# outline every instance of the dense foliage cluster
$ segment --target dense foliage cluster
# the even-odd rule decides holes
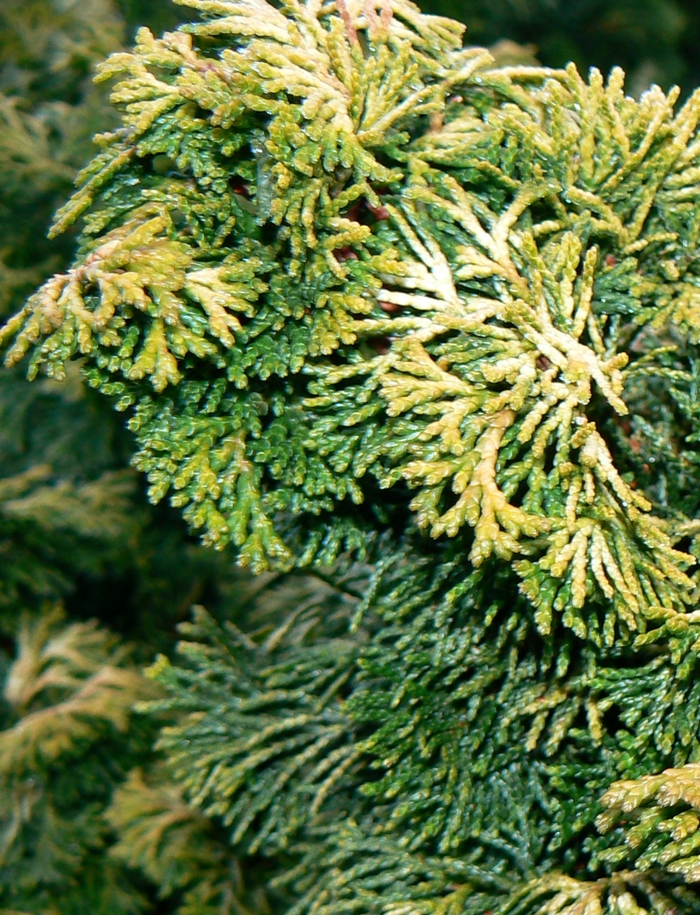
[[[75,364],[61,386],[47,379],[29,385],[21,369],[0,372],[0,783],[0,910],[35,915],[130,913],[153,908],[154,890],[107,854],[116,837],[104,814],[131,768],[151,759],[154,729],[132,718],[133,701],[155,695],[152,686],[136,673],[135,661],[150,661],[155,650],[171,647],[175,621],[188,615],[191,602],[205,596],[213,604],[230,577],[227,564],[193,544],[174,515],[150,508],[130,464],[131,442],[107,403],[85,388]],[[49,243],[45,229],[52,212],[70,192],[75,171],[91,154],[91,134],[116,124],[103,89],[93,86],[90,71],[97,61],[123,45],[127,29],[117,6],[106,0],[71,2],[64,0],[7,0],[0,5],[0,309],[1,320],[21,306],[28,293],[69,258],[76,239],[69,233]],[[95,616],[138,643],[130,653],[115,635],[84,621]],[[148,12],[132,9],[141,18]]]
[[[237,585],[236,618],[197,607],[178,660],[162,655],[141,679],[99,628],[75,623],[59,632],[52,616],[25,623],[6,683],[0,776],[6,783],[4,867],[22,869],[22,879],[3,878],[8,907],[47,912],[48,898],[59,913],[79,911],[78,872],[94,847],[93,911],[141,912],[154,897],[182,915],[612,915],[695,913],[700,908],[698,442],[700,439],[700,92],[681,104],[656,86],[635,101],[621,73],[498,64],[487,50],[464,46],[458,22],[423,14],[409,0],[184,0],[202,20],[158,37],[142,29],[134,51],[114,53],[100,69],[123,120],[98,138],[100,153],[80,175],[77,194],[59,211],[53,235],[83,219],[77,252],[0,330],[11,367],[29,354],[29,374],[52,395],[77,360],[88,383],[125,411],[154,503],[167,496],[210,546],[231,546],[262,582]],[[0,523],[28,526],[9,540],[24,580],[1,579],[9,602],[44,580],[31,571],[49,497],[58,517],[57,536],[103,539],[93,563],[107,563],[117,535],[140,544],[147,524],[131,511],[128,473],[52,482],[47,496],[39,468],[0,481]],[[68,808],[84,810],[82,858],[47,857],[28,870],[32,830],[60,836]],[[72,573],[37,562],[46,583],[47,595]],[[87,786],[77,798],[70,767],[85,766]]]

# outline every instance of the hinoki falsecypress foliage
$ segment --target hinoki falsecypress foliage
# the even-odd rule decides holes
[[[127,413],[154,501],[168,496],[211,546],[234,544],[243,563],[292,583],[308,575],[325,583],[306,598],[289,596],[284,622],[254,613],[242,628],[217,623],[201,609],[186,629],[181,664],[159,659],[150,672],[168,694],[147,707],[169,720],[161,735],[162,766],[123,784],[110,817],[121,837],[114,854],[169,890],[183,888],[182,913],[269,910],[297,914],[696,913],[700,847],[698,537],[700,270],[700,92],[683,104],[654,86],[637,101],[625,94],[623,74],[496,66],[488,51],[462,47],[462,25],[420,13],[408,0],[265,3],[261,0],[185,0],[203,19],[159,39],[142,29],[134,53],[115,53],[102,68],[124,123],[100,139],[101,153],[81,174],[79,191],[57,216],[55,234],[84,217],[79,251],[71,269],[50,279],[0,333],[12,365],[30,352],[30,374],[62,378],[67,360],[81,359],[86,379]],[[161,856],[156,842],[166,822],[185,824]],[[198,851],[188,871],[182,850],[189,834]]]
[[[115,637],[91,623],[65,624],[56,612],[22,625],[18,634],[16,659],[3,673],[0,719],[0,911],[36,915],[80,915],[84,913],[128,915],[142,910],[146,901],[134,876],[104,849],[111,842],[110,827],[102,812],[111,802],[115,788],[125,781],[129,770],[145,756],[152,738],[153,724],[133,720],[132,708],[136,700],[154,697],[154,688],[127,661]]]
[[[193,600],[212,597],[228,577],[228,561],[193,545],[175,513],[148,507],[138,475],[128,468],[132,440],[108,402],[83,385],[78,364],[72,366],[66,384],[45,379],[38,384],[28,384],[21,366],[0,372],[0,634],[14,636],[23,613],[39,614],[45,606],[64,600],[73,619],[100,614],[105,623],[138,640],[143,661],[171,644],[167,621],[185,617]],[[0,5],[0,272],[0,321],[20,308],[30,292],[57,269],[69,264],[75,241],[74,232],[48,243],[43,237],[51,212],[69,195],[75,173],[90,154],[92,133],[117,124],[117,114],[109,109],[106,87],[93,87],[90,69],[109,52],[122,46],[127,28],[112,0],[77,2],[61,0],[8,0]]]
[[[175,620],[187,616],[191,602],[205,596],[215,610],[217,593],[231,579],[226,558],[196,546],[174,512],[148,506],[137,473],[129,469],[130,437],[107,401],[83,385],[78,364],[72,366],[67,382],[28,383],[21,368],[0,371],[0,911],[8,915],[122,915],[151,910],[158,891],[109,853],[118,838],[105,813],[134,767],[151,761],[155,723],[131,715],[134,701],[155,695],[136,667],[172,644]],[[20,307],[32,288],[69,262],[75,238],[69,233],[50,243],[43,238],[50,214],[70,192],[74,173],[90,154],[92,133],[118,123],[107,103],[107,88],[92,86],[91,65],[123,45],[126,29],[112,0],[2,0],[0,14],[0,321]],[[130,650],[118,641],[114,629],[139,643]],[[113,630],[111,634],[85,619],[97,616]]]

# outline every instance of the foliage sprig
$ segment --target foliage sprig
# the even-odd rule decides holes
[[[698,645],[698,346],[700,342],[700,92],[678,107],[678,92],[653,87],[637,101],[625,94],[623,74],[498,65],[483,49],[463,49],[460,25],[421,13],[407,0],[287,1],[277,8],[259,0],[185,0],[204,20],[159,38],[142,29],[134,52],[115,54],[102,68],[122,117],[57,218],[55,233],[84,218],[79,248],[71,269],[47,282],[0,332],[11,365],[30,352],[30,372],[61,378],[67,359],[80,358],[87,380],[126,410],[154,501],[169,496],[210,545],[235,544],[242,562],[295,578],[306,565],[327,584],[283,623],[243,631],[200,612],[184,631],[181,662],[158,661],[151,672],[168,694],[147,709],[174,717],[159,742],[188,802],[230,831],[231,859],[264,857],[268,887],[292,915],[459,913],[514,915],[695,912],[698,901],[680,881],[695,879],[695,790],[700,700],[694,681]],[[111,815],[117,825],[132,817],[134,843],[163,829],[171,814],[187,823],[145,867],[169,892],[189,886],[178,850],[185,835],[208,849],[212,835],[182,799],[133,776]],[[333,566],[344,551],[367,566]],[[218,888],[217,862],[200,880]]]

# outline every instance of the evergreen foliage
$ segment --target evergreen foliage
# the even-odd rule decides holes
[[[47,380],[31,386],[17,370],[0,373],[0,630],[14,634],[21,611],[40,612],[45,601],[70,600],[72,615],[85,618],[98,613],[109,624],[140,638],[143,660],[150,660],[154,648],[170,646],[165,619],[184,618],[193,599],[217,592],[216,581],[225,584],[224,566],[191,545],[170,516],[150,510],[140,491],[137,477],[128,467],[133,444],[107,405],[84,388],[78,366],[72,365],[68,384],[59,385]],[[9,1],[0,8],[0,131],[2,183],[0,187],[0,229],[4,238],[0,255],[0,315],[19,308],[29,290],[69,258],[76,239],[69,235],[49,243],[43,240],[51,212],[70,191],[75,171],[90,154],[92,133],[114,123],[103,90],[93,86],[90,68],[124,41],[125,24],[116,6],[106,0],[84,3],[39,0],[29,3]]]
[[[134,701],[147,697],[154,690],[140,674],[126,666],[113,637],[91,624],[60,625],[56,613],[23,625],[19,633],[17,657],[5,673],[0,738],[0,779],[2,783],[0,810],[0,900],[3,910],[38,915],[71,915],[86,912],[128,914],[141,912],[144,900],[129,875],[103,851],[109,834],[103,812],[118,784],[148,746],[149,734],[143,726],[128,728]]]
[[[158,38],[143,28],[133,52],[117,52],[100,68],[123,122],[99,137],[100,150],[54,223],[55,236],[83,218],[75,261],[44,284],[0,331],[10,367],[29,354],[29,375],[51,391],[78,359],[87,382],[126,412],[154,503],[167,495],[208,545],[236,547],[241,563],[264,575],[261,589],[238,587],[235,623],[198,609],[182,630],[179,660],[162,655],[148,671],[163,693],[137,706],[145,717],[117,752],[78,846],[91,849],[111,830],[115,844],[94,859],[101,894],[129,885],[111,908],[137,912],[139,880],[181,915],[282,912],[288,915],[599,915],[697,913],[700,728],[697,479],[700,312],[700,91],[680,106],[678,90],[649,89],[637,100],[626,94],[623,73],[498,64],[486,49],[463,47],[462,25],[422,13],[408,0],[287,0],[278,9],[261,0],[184,0],[202,19]],[[14,716],[0,745],[13,774],[71,759],[105,731],[115,741],[144,683],[110,657],[60,673],[50,709],[13,700],[19,675],[45,649],[44,621],[27,630],[5,688]],[[112,496],[102,503],[89,483],[55,484],[48,495],[34,470],[17,474],[0,493],[6,523],[36,525],[49,504],[109,506],[120,537],[135,520]],[[43,912],[42,881],[23,877],[7,884],[35,893],[7,904]],[[160,724],[155,760],[139,750],[139,731]],[[83,624],[59,637],[106,644],[106,636]],[[61,524],[66,536],[89,537],[89,513]],[[97,705],[90,705],[93,678],[105,677]],[[47,775],[44,803],[59,805]],[[60,912],[78,911],[68,889]],[[25,854],[13,833],[12,855]]]
[[[4,313],[19,306],[28,292],[65,261],[71,251],[68,238],[60,245],[47,245],[44,229],[56,207],[70,191],[75,172],[90,154],[92,134],[114,122],[104,103],[104,95],[91,83],[90,70],[96,62],[122,45],[125,36],[123,24],[111,0],[92,0],[86,3],[62,3],[50,0],[6,0],[0,10],[0,28],[4,37],[0,51],[0,141],[2,190],[0,194],[0,223],[3,239],[0,261],[0,309]]]
[[[78,365],[70,365],[68,382],[58,385],[47,379],[31,386],[18,370],[0,372],[0,666],[5,692],[1,713],[0,908],[5,913],[44,915],[153,911],[153,894],[141,877],[135,881],[108,851],[117,838],[104,816],[114,792],[133,766],[152,760],[153,725],[134,723],[130,711],[135,699],[153,695],[152,687],[129,666],[115,636],[82,621],[95,617],[139,641],[135,654],[142,663],[172,643],[172,621],[186,617],[192,601],[205,596],[213,602],[231,579],[226,565],[194,545],[172,515],[151,509],[143,496],[137,475],[127,467],[133,445],[108,405],[84,387]],[[19,309],[29,290],[66,262],[75,245],[74,235],[45,242],[45,226],[57,204],[69,194],[74,173],[90,154],[92,133],[114,124],[103,90],[92,86],[92,65],[123,44],[125,24],[115,4],[40,0],[0,3],[0,230],[0,315]],[[60,622],[62,601],[73,622]]]

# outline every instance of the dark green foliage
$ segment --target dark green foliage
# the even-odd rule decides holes
[[[394,523],[405,516],[405,487],[416,490],[409,507],[434,537],[475,529],[468,557],[477,566],[492,554],[514,563],[546,633],[556,612],[580,635],[611,644],[617,625],[634,632],[659,605],[680,610],[693,600],[692,555],[675,548],[694,526],[647,498],[628,468],[629,452],[642,447],[626,417],[634,407],[635,379],[664,376],[693,441],[695,413],[688,405],[696,347],[696,147],[692,142],[700,110],[697,93],[675,114],[676,97],[652,88],[638,104],[624,95],[621,71],[584,82],[574,69],[496,68],[485,50],[458,50],[459,26],[402,9],[366,23],[368,51],[343,23],[294,7],[294,23],[276,10],[245,52],[213,46],[225,35],[246,45],[259,26],[258,9],[223,5],[212,20],[191,28],[207,42],[198,50],[185,30],[158,40],[144,30],[135,53],[114,55],[101,75],[122,77],[112,96],[124,110],[126,127],[102,138],[104,150],[82,174],[82,187],[58,217],[57,233],[91,206],[76,266],[50,280],[3,329],[11,364],[33,347],[30,370],[61,378],[67,358],[88,356],[88,382],[134,410],[130,423],[140,447],[134,463],[148,474],[154,501],[167,494],[210,544],[235,543],[254,568],[295,559],[292,545],[280,536],[284,513],[303,518],[309,533],[299,560],[309,562],[324,542],[323,562],[358,542],[377,518],[354,510],[377,489],[398,488],[385,504]],[[611,601],[604,618],[580,614],[587,597]],[[684,451],[682,485],[693,489],[693,456]],[[645,462],[645,489],[658,491],[656,468]],[[680,334],[684,341],[669,363],[666,341]],[[387,337],[392,345],[377,353],[372,343]],[[617,437],[617,461],[605,439]],[[639,417],[649,437],[655,424]]]
[[[163,653],[148,672],[163,692],[139,704],[140,722],[120,744],[118,733],[144,682],[72,713],[61,690],[39,709],[15,705],[5,738],[9,786],[31,769],[40,773],[43,803],[64,817],[66,799],[83,810],[62,760],[84,765],[86,812],[74,820],[76,858],[62,858],[48,819],[28,820],[48,851],[36,874],[17,832],[6,847],[18,873],[0,882],[10,905],[41,911],[45,883],[67,881],[57,912],[163,906],[182,915],[431,915],[663,915],[697,913],[698,755],[698,427],[700,96],[652,88],[634,100],[622,75],[504,63],[479,47],[463,48],[459,23],[423,14],[408,1],[267,4],[261,0],[185,0],[202,18],[160,38],[143,28],[134,51],[114,53],[100,68],[123,122],[106,134],[53,225],[54,238],[82,219],[73,263],[44,284],[0,331],[10,366],[27,356],[39,397],[58,398],[56,382],[69,380],[64,406],[73,428],[105,422],[83,472],[60,470],[67,443],[44,479],[27,452],[8,439],[8,473],[0,507],[13,557],[5,604],[81,592],[80,578],[100,581],[117,561],[144,576],[172,561],[206,579],[206,562],[174,535],[157,557],[147,550],[164,523],[129,493],[120,437],[76,381],[72,364],[125,414],[154,503],[167,496],[209,546],[237,548],[239,561],[264,574],[260,585],[229,577],[230,613],[196,608],[174,660]],[[155,610],[175,590],[176,575],[157,598],[138,584],[141,612],[132,629],[155,644]],[[115,765],[90,794],[101,753],[78,756],[102,738]],[[96,678],[124,669],[105,657],[93,670]],[[23,739],[35,721],[48,722],[41,742]],[[154,755],[141,738],[158,725]],[[21,651],[5,692],[12,699]],[[82,897],[68,883],[84,871]]]
[[[667,88],[677,82],[689,89],[699,83],[700,71],[690,49],[696,41],[699,23],[697,5],[691,0],[577,0],[573,2],[558,0],[431,0],[425,7],[426,11],[452,16],[468,23],[468,40],[473,43],[490,45],[504,39],[532,46],[540,60],[550,66],[564,66],[572,59],[583,73],[593,65],[606,72],[616,65],[626,69],[635,92],[641,92],[654,81]]]
[[[242,855],[262,851],[279,872],[271,878],[272,898],[281,904],[289,892],[300,897],[292,912],[483,912],[488,909],[540,911],[551,894],[564,903],[620,891],[628,879],[653,898],[642,906],[654,912],[664,894],[677,895],[672,875],[618,872],[617,883],[599,877],[607,862],[625,863],[625,852],[596,834],[595,821],[603,809],[597,799],[616,778],[638,779],[676,764],[689,779],[697,767],[700,695],[694,675],[698,629],[681,622],[655,631],[655,639],[641,637],[636,647],[620,645],[599,653],[569,634],[541,638],[525,600],[504,608],[497,595],[514,591],[506,573],[478,571],[465,584],[460,561],[451,547],[420,558],[413,549],[383,542],[377,552],[391,558],[350,571],[354,582],[349,593],[346,570],[337,569],[339,593],[316,585],[312,602],[297,598],[302,609],[283,628],[244,636],[234,627],[218,627],[202,610],[184,630],[183,667],[160,660],[151,672],[173,697],[150,707],[187,713],[160,738],[177,780],[204,812],[229,826],[233,851]],[[351,636],[338,645],[327,638],[342,619],[352,618]],[[333,685],[313,701],[304,671]],[[681,893],[676,901],[684,911],[696,911],[696,896]],[[326,780],[317,755],[322,747],[333,777]],[[339,599],[348,607],[339,617],[333,606]]]
[[[167,621],[185,617],[193,599],[215,597],[226,576],[226,562],[216,562],[188,541],[180,525],[166,513],[153,513],[142,496],[138,476],[128,469],[133,443],[106,403],[84,388],[78,366],[72,365],[65,386],[46,380],[32,387],[17,371],[4,371],[0,376],[0,628],[6,633],[15,631],[21,611],[39,611],[46,601],[70,600],[72,613],[84,619],[97,613],[111,625],[141,640],[142,659],[149,660],[154,649],[170,645]],[[24,294],[69,256],[75,238],[43,242],[46,224],[57,203],[69,193],[76,168],[90,155],[92,133],[114,123],[102,91],[92,86],[91,67],[124,40],[124,22],[110,2],[68,3],[37,0],[31,3],[4,3],[0,12],[0,110],[3,151],[0,193],[0,228],[4,239],[0,259],[0,314],[20,306]]]
[[[5,695],[1,720],[0,907],[3,912],[67,915],[153,911],[153,894],[139,877],[135,881],[108,851],[116,836],[103,816],[114,792],[134,765],[151,760],[154,728],[142,721],[134,726],[130,711],[135,699],[153,695],[153,689],[127,663],[115,637],[82,621],[100,616],[110,627],[140,641],[134,656],[143,663],[171,645],[173,622],[186,616],[192,601],[206,597],[214,604],[231,581],[227,560],[206,554],[189,539],[177,517],[149,507],[136,473],[127,466],[134,446],[108,404],[84,386],[79,366],[72,364],[63,386],[46,379],[33,386],[15,369],[0,373],[0,662]],[[70,193],[75,171],[90,155],[92,134],[115,124],[101,89],[93,87],[91,70],[95,62],[122,45],[126,29],[112,2],[9,2],[0,4],[0,300],[2,317],[19,306],[30,289],[65,262],[75,246],[74,236],[46,242],[46,225],[54,208]],[[56,604],[64,601],[74,622],[60,623]]]

